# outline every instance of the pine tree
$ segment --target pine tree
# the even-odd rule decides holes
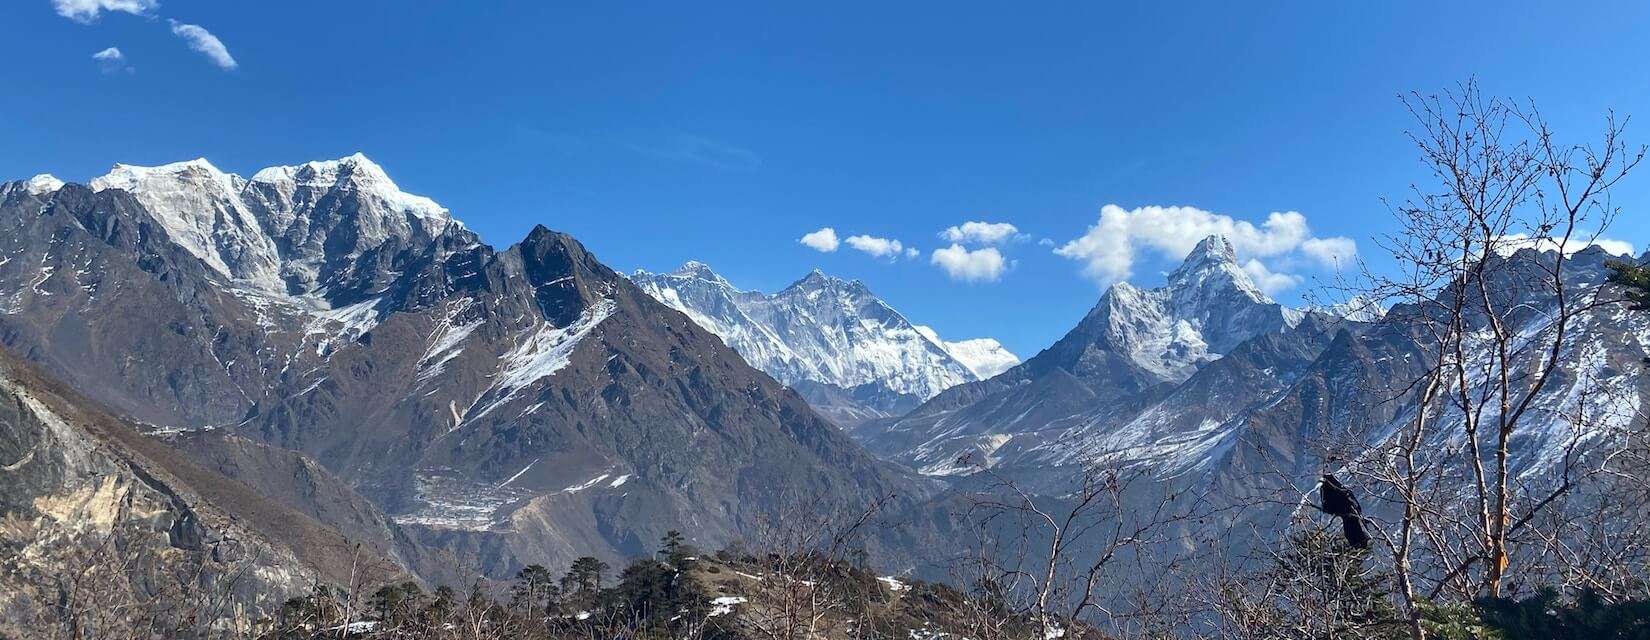
[[[567,600],[569,605],[585,611],[595,607],[602,585],[603,575],[609,568],[607,564],[593,557],[585,556],[575,560],[561,581],[561,589]]]
[[[532,564],[518,572],[512,590],[511,608],[520,614],[531,616],[549,616],[558,608],[560,592],[549,570],[542,565]]]
[[[1611,269],[1610,282],[1623,288],[1627,299],[1632,305],[1632,309],[1641,311],[1650,310],[1650,266],[1642,265],[1624,261],[1609,261],[1606,266]]]
[[[662,536],[660,554],[667,562],[673,565],[678,565],[684,560],[686,555],[683,551],[684,537],[678,530],[669,530]]]
[[[1241,607],[1254,613],[1248,624],[1259,624],[1265,637],[1292,640],[1315,640],[1321,638],[1368,640],[1385,640],[1405,637],[1405,629],[1398,623],[1397,611],[1389,595],[1390,576],[1367,568],[1369,550],[1348,546],[1337,529],[1331,533],[1317,528],[1292,534],[1285,547],[1275,555],[1271,566],[1255,580],[1253,593],[1264,594],[1256,600],[1244,603]]]

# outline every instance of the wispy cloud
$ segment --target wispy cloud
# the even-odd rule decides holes
[[[541,128],[534,124],[522,122],[514,124],[514,133],[558,154],[576,157],[593,153],[606,153],[616,150],[639,155],[656,160],[733,171],[755,170],[763,164],[763,158],[759,153],[732,143],[706,136],[683,133],[659,132],[579,132]]]
[[[1016,237],[1019,231],[1017,227],[1011,223],[1001,222],[996,223],[981,221],[969,221],[959,225],[950,227],[940,233],[940,237],[948,241],[956,243],[998,244]]]
[[[138,15],[145,15],[159,7],[157,0],[52,0],[53,7],[58,15],[85,24],[95,21],[103,11],[120,12]]]
[[[175,20],[170,20],[171,30],[173,34],[185,40],[190,48],[204,55],[222,70],[233,70],[237,68],[238,64],[221,40],[204,28],[197,25],[181,23]]]
[[[116,47],[110,47],[96,53],[91,56],[97,63],[101,71],[106,74],[125,73],[133,73],[134,69],[130,65],[122,52]]]
[[[815,250],[828,253],[833,252],[839,247],[840,242],[834,229],[830,227],[824,227],[799,237],[798,242]]]
[[[1000,280],[1009,265],[1003,256],[996,248],[990,247],[974,250],[970,250],[959,244],[953,244],[948,247],[933,251],[930,259],[931,263],[940,267],[953,279],[968,282],[992,282]]]
[[[659,159],[705,166],[727,170],[745,170],[757,168],[762,164],[762,157],[754,151],[713,138],[688,134],[676,134],[658,141],[626,144],[633,150]]]

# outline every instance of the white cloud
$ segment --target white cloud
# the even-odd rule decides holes
[[[133,70],[120,50],[116,47],[110,47],[96,53],[91,56],[98,64],[101,71],[106,74],[122,72],[131,73]]]
[[[989,247],[970,251],[958,243],[945,248],[934,250],[931,255],[931,263],[940,266],[953,279],[969,282],[992,282],[1000,279],[1008,265],[1001,253],[995,248]]]
[[[1591,232],[1577,232],[1565,245],[1565,255],[1573,254],[1591,246],[1598,246],[1610,254],[1631,256],[1635,254],[1633,245],[1626,241],[1602,237],[1590,238]],[[1532,247],[1544,252],[1558,250],[1558,244],[1555,238],[1532,239],[1528,234],[1517,233],[1501,236],[1496,248],[1502,255],[1509,255],[1518,250]]]
[[[904,254],[907,259],[913,259],[919,256],[921,252],[917,249],[913,247],[908,247],[904,249]]]
[[[159,7],[157,0],[52,0],[52,5],[58,15],[81,23],[88,24],[96,20],[102,11],[121,12],[137,15],[143,15]]]
[[[1017,227],[1009,223],[993,223],[981,221],[969,221],[957,226],[951,226],[939,234],[942,239],[955,243],[997,244],[1014,237],[1019,233]]]
[[[1177,260],[1187,255],[1198,242],[1211,235],[1223,235],[1229,240],[1237,254],[1246,258],[1273,257],[1299,250],[1305,242],[1313,239],[1304,216],[1297,212],[1274,212],[1260,225],[1192,207],[1149,206],[1128,210],[1115,205],[1105,205],[1098,220],[1082,237],[1069,241],[1054,250],[1057,255],[1082,262],[1084,274],[1105,284],[1126,279],[1132,274],[1136,253],[1143,248]],[[1343,248],[1335,238],[1315,246],[1319,249]]]
[[[824,227],[804,235],[797,242],[821,252],[834,252],[840,244],[834,228]]]
[[[181,23],[175,20],[170,20],[171,30],[173,34],[185,40],[190,48],[205,55],[218,67],[225,70],[232,70],[237,68],[238,64],[221,41],[207,30],[197,25]]]
[[[1344,237],[1332,237],[1330,238],[1309,238],[1301,243],[1300,250],[1305,254],[1311,257],[1327,268],[1338,270],[1351,265],[1356,255],[1356,244],[1354,240]]]
[[[845,242],[851,247],[874,257],[896,259],[902,255],[907,255],[907,250],[901,242],[897,240],[863,235],[857,235],[847,238]]]
[[[1269,296],[1282,292],[1300,285],[1303,280],[1300,276],[1271,271],[1266,265],[1255,259],[1251,259],[1243,264],[1243,269],[1256,286]]]

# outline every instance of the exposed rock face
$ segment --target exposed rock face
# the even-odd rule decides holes
[[[521,244],[496,252],[428,201],[401,193],[371,162],[357,158],[268,169],[245,181],[199,161],[146,169],[121,167],[89,188],[71,184],[49,191],[11,182],[0,193],[0,342],[124,413],[165,428],[215,427],[308,455],[383,510],[414,537],[455,549],[465,565],[501,574],[531,561],[556,566],[585,553],[616,559],[643,551],[668,528],[699,532],[711,547],[742,533],[787,500],[807,495],[842,505],[893,492],[918,500],[929,486],[869,457],[791,391],[756,370],[714,336],[607,268],[569,237],[538,227]],[[293,504],[362,534],[382,527],[341,493],[325,504]],[[219,459],[234,440],[197,448],[184,438],[176,444],[231,473],[264,484],[270,471]],[[277,498],[305,490],[282,479],[269,488]]]
[[[370,550],[355,554],[352,541],[308,517],[262,498],[248,487],[190,463],[162,443],[139,434],[136,427],[88,407],[92,404],[0,350],[0,577],[0,632],[19,637],[76,628],[87,637],[114,637],[130,629],[172,635],[218,628],[245,628],[259,616],[272,614],[285,597],[305,592],[317,583],[348,584],[352,562],[395,574],[398,565]]]
[[[681,311],[719,337],[755,367],[803,393],[815,407],[844,426],[854,426],[871,419],[896,416],[945,389],[961,383],[987,378],[1017,363],[1019,359],[991,338],[946,343],[930,327],[914,325],[859,282],[842,280],[816,270],[774,295],[739,289],[701,262],[690,262],[674,272],[658,275],[639,270],[629,277],[657,300]]]

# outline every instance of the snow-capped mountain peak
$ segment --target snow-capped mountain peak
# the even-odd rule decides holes
[[[451,221],[450,211],[428,198],[403,192],[380,166],[359,152],[337,160],[308,162],[300,165],[268,167],[254,174],[252,182],[270,185],[278,190],[291,194],[303,189],[325,191],[337,188],[353,190],[379,200],[389,212],[398,212],[414,216],[440,229]]]
[[[106,175],[90,180],[92,190],[120,189],[132,193],[177,243],[219,273],[232,279],[256,284],[259,289],[271,288],[278,280],[276,251],[272,240],[239,199],[246,182],[238,176],[221,171],[204,158],[149,167],[116,163]]]
[[[979,338],[956,341],[945,341],[930,327],[923,325],[916,325],[916,330],[965,365],[981,379],[987,379],[1007,370],[1020,363],[1020,358],[994,338]]]
[[[38,195],[55,192],[64,185],[63,181],[50,174],[38,174],[25,182],[25,188],[30,194]]]
[[[951,386],[1002,370],[1004,361],[1019,361],[996,342],[947,343],[925,328],[917,327],[871,292],[862,282],[835,277],[816,269],[773,295],[740,290],[702,263],[691,262],[669,274],[654,274],[638,270],[631,279],[655,298],[683,312],[739,352],[749,363],[791,386],[807,381],[851,389],[873,384],[900,395],[926,399]]]
[[[1228,239],[1221,235],[1211,235],[1198,243],[1178,267],[1167,276],[1168,288],[1177,292],[1186,302],[1197,303],[1199,297],[1226,294],[1234,291],[1258,303],[1269,303],[1274,302],[1260,290],[1238,262],[1234,249]]]
[[[1168,275],[1165,286],[1145,290],[1123,281],[1112,286],[1083,322],[1093,327],[1083,332],[1092,335],[1145,370],[1165,381],[1182,381],[1204,363],[1218,357],[1256,334],[1281,331],[1288,326],[1286,310],[1259,291],[1238,263],[1235,253],[1228,239],[1215,234],[1201,241],[1188,255],[1182,264]]]
[[[694,260],[689,260],[668,275],[684,278],[690,278],[702,280],[715,285],[724,286],[737,291],[724,277],[717,273],[707,264]],[[644,271],[637,270],[636,274],[648,274]]]
[[[331,307],[331,302],[314,297],[326,291],[343,291],[378,276],[356,272],[358,258],[394,239],[400,248],[416,250],[452,229],[462,229],[445,208],[425,197],[404,193],[380,166],[358,153],[340,159],[266,168],[255,173],[251,180],[220,170],[204,158],[150,167],[116,164],[108,174],[90,181],[93,190],[119,189],[132,193],[175,242],[235,285],[236,290],[276,300],[289,300],[304,308]]]
[[[821,269],[815,268],[802,278],[796,281],[781,291],[781,295],[790,291],[815,291],[828,290],[848,292],[869,295],[869,290],[863,283],[857,280],[848,280],[824,273]]]

